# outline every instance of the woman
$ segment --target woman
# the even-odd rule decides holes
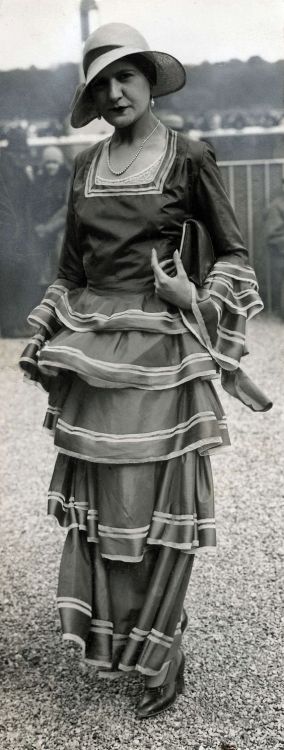
[[[175,58],[161,52],[151,52],[138,31],[123,24],[110,24],[100,27],[86,42],[84,53],[85,84],[80,87],[74,102],[71,123],[77,128],[102,115],[114,128],[112,137],[81,153],[76,159],[65,234],[57,280],[49,288],[40,306],[28,318],[38,329],[23,356],[22,365],[28,376],[39,380],[50,393],[45,425],[55,431],[55,444],[59,450],[49,493],[49,511],[68,529],[59,574],[58,601],[64,637],[82,644],[87,661],[99,667],[99,674],[109,676],[137,670],[145,676],[145,689],[136,711],[139,718],[154,716],[172,704],[183,685],[184,658],[180,641],[187,619],[182,609],[196,550],[215,546],[214,502],[209,453],[229,443],[225,418],[211,381],[221,365],[225,387],[255,409],[269,408],[269,402],[239,370],[239,360],[244,351],[245,319],[262,308],[255,279],[210,147],[189,141],[164,127],[152,113],[151,98],[180,89],[185,82],[185,70]],[[178,253],[184,219],[192,215],[205,222],[213,240],[217,261],[203,288],[197,290],[187,277]],[[173,256],[177,275],[173,278],[164,271]]]

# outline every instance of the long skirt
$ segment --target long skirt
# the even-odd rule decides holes
[[[34,338],[22,356],[22,364],[32,378],[39,378],[50,394],[45,426],[54,433],[54,442],[59,451],[49,491],[49,511],[67,531],[59,575],[58,602],[64,638],[80,642],[87,660],[105,674],[121,674],[135,670],[152,680],[160,680],[180,643],[182,610],[195,552],[216,545],[213,486],[209,454],[229,444],[226,419],[212,382],[217,374],[217,365],[201,342],[183,323],[177,310],[163,302],[153,290],[143,294],[100,295],[89,289],[74,290],[67,294],[60,284],[51,286],[45,301],[31,316],[31,322],[45,326]],[[45,342],[46,325],[51,333],[57,325],[60,329]]]
[[[111,676],[136,670],[159,684],[181,642],[181,614],[196,550],[203,546],[216,546],[212,476],[209,456],[200,456],[196,450],[172,460],[132,465],[123,464],[119,465],[92,463],[59,453],[49,491],[49,514],[54,515],[67,531],[60,567],[57,599],[64,639],[81,643],[86,661],[99,669],[100,675]]]

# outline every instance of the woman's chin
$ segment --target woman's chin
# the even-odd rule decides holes
[[[129,127],[138,119],[129,108],[124,108],[126,109],[116,112],[109,112],[104,116],[104,120],[105,118],[109,124],[116,128],[120,128]]]

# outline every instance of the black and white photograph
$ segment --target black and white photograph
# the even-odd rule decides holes
[[[1,434],[0,657],[0,749],[16,750],[284,750],[283,647],[283,576],[284,158],[284,0],[70,0],[0,0],[0,328]]]

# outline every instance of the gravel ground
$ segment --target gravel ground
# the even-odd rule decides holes
[[[167,713],[149,721],[136,721],[133,710],[142,686],[141,677],[109,682],[96,678],[95,670],[82,664],[79,647],[62,643],[55,601],[58,568],[63,540],[62,532],[46,515],[46,494],[55,454],[51,439],[41,428],[46,402],[46,394],[22,382],[16,363],[24,344],[23,340],[2,340],[0,377],[3,396],[1,418],[1,442],[4,458],[1,482],[3,515],[1,538],[0,568],[3,579],[3,596],[0,607],[3,622],[0,745],[3,750],[131,750],[173,750],[284,750],[282,685],[280,616],[282,547],[280,467],[283,451],[280,436],[283,407],[280,392],[283,369],[283,323],[261,316],[250,324],[249,341],[252,355],[246,363],[246,369],[273,399],[275,408],[266,414],[255,414],[223,393],[222,400],[228,415],[233,449],[213,458],[215,478],[218,533],[218,556],[199,556],[186,599],[190,622],[183,642],[187,658],[185,693]]]

